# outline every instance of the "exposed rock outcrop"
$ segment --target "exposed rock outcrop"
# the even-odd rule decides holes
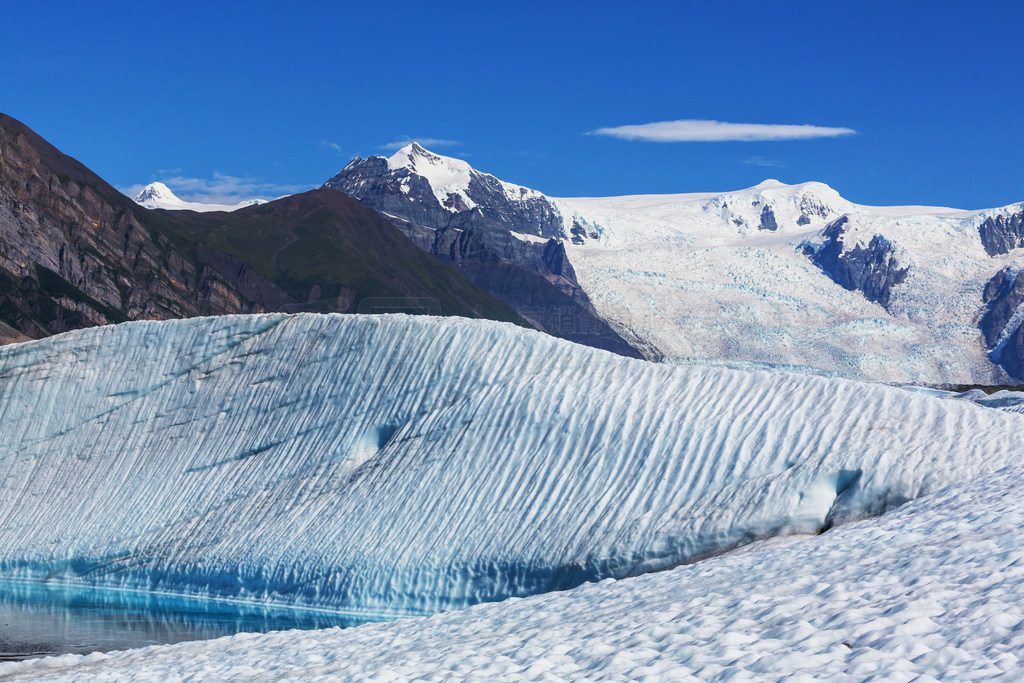
[[[260,307],[244,297],[217,271],[192,259],[138,218],[141,209],[75,160],[65,156],[21,123],[0,113],[0,251],[0,320],[29,337],[40,337],[70,329],[131,319],[157,319],[219,313],[260,311]]]
[[[979,226],[979,232],[981,240],[987,253],[991,256],[1006,254],[1016,248],[1024,246],[1024,211],[1005,215],[991,216],[983,221]]]
[[[778,227],[775,215],[770,206],[765,205],[762,210],[760,217],[760,222],[758,228],[761,230],[777,231]]]
[[[345,193],[382,213],[420,248],[449,262],[479,286],[501,299],[550,334],[624,355],[639,356],[639,352],[622,339],[596,312],[578,282],[564,250],[563,239],[579,244],[598,235],[576,219],[566,231],[566,221],[550,199],[536,191],[502,182],[493,176],[475,171],[464,162],[438,157],[414,143],[388,160],[382,157],[357,158],[322,186]],[[452,182],[450,186],[435,187],[417,170],[430,169]]]
[[[986,306],[979,325],[993,361],[1000,365],[1013,377],[1024,378],[1024,300],[1024,277],[1007,267],[995,275],[986,285],[983,295],[983,300]]]
[[[846,230],[850,222],[849,216],[843,216],[828,224],[823,230],[824,243],[817,247],[805,245],[804,249],[815,264],[832,279],[846,289],[862,292],[867,299],[888,308],[894,288],[906,279],[909,269],[898,262],[895,249],[889,241],[879,235],[874,235],[867,245],[856,244],[850,248],[845,245]]]

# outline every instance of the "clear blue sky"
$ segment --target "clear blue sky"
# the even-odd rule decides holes
[[[192,179],[187,189],[275,193],[319,185],[356,155],[386,154],[385,145],[409,137],[458,142],[434,150],[466,159],[479,169],[556,196],[735,190],[771,177],[787,182],[824,181],[855,202],[874,204],[932,204],[978,209],[1024,200],[1024,49],[1024,3],[1020,2],[523,2],[514,3],[338,2],[327,3],[50,2],[3,3],[0,49],[0,110],[19,119],[118,187],[173,177]],[[800,140],[655,142],[585,134],[600,128],[690,119],[753,124],[791,124],[853,129],[856,134]]]

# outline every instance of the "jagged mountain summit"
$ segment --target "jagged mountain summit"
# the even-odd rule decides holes
[[[444,216],[478,209],[483,215],[512,229],[526,222],[535,227],[531,234],[545,238],[560,237],[572,231],[574,218],[572,211],[535,190],[505,182],[473,168],[465,161],[432,153],[413,141],[388,158],[373,156],[367,159],[356,158],[324,185],[333,189],[350,188],[352,196],[396,193],[413,201],[419,210],[407,217],[424,225],[440,224]],[[397,206],[409,211],[404,202],[397,202]]]
[[[66,156],[20,122],[0,114],[0,341],[7,343],[110,322],[266,311],[313,311],[402,310],[523,321],[510,307],[478,288],[449,267],[414,247],[398,230],[377,213],[334,191],[313,191],[226,213],[147,210],[113,188],[76,160]],[[174,197],[163,188],[154,187],[152,197]]]
[[[563,285],[621,339],[650,359],[760,367],[772,366],[879,381],[942,384],[1004,384],[1024,379],[1024,283],[1016,277],[1024,267],[1024,203],[983,211],[918,206],[873,207],[854,204],[822,182],[788,185],[771,179],[742,191],[596,198],[552,198],[474,170],[466,162],[437,155],[413,143],[389,158],[357,159],[326,183],[381,211],[426,250],[458,261],[462,243],[484,244],[468,254],[554,281],[555,269],[564,276]],[[500,294],[500,285],[476,279],[490,291]]]
[[[449,262],[479,286],[499,297],[540,328],[554,335],[628,356],[641,355],[638,349],[628,343],[597,315],[566,257],[563,237],[580,240],[597,238],[596,226],[588,225],[568,208],[533,190],[508,183],[472,168],[464,161],[433,154],[414,142],[387,158],[375,156],[366,159],[356,158],[322,187],[342,191],[385,215],[422,249]]]
[[[256,198],[244,200],[235,204],[224,204],[192,202],[181,199],[166,185],[160,182],[153,182],[142,189],[133,199],[137,203],[149,209],[188,210],[199,212],[228,211],[233,211],[250,206],[266,203],[267,200]]]

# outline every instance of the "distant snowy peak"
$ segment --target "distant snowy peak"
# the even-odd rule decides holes
[[[160,182],[153,182],[148,185],[133,198],[135,202],[149,209],[188,210],[199,212],[228,211],[233,211],[250,206],[261,204],[267,201],[263,199],[253,198],[244,200],[235,204],[222,204],[191,202],[186,201],[176,196],[168,186]]]
[[[399,150],[387,160],[388,168],[393,171],[404,169],[427,180],[439,202],[448,210],[454,212],[463,210],[462,204],[471,209],[476,203],[471,195],[476,193],[470,187],[475,183],[482,183],[492,189],[500,189],[508,201],[518,201],[528,198],[541,199],[545,196],[535,190],[499,180],[495,176],[477,171],[465,161],[432,153],[414,142]]]
[[[134,201],[148,208],[166,208],[171,205],[177,206],[181,206],[186,203],[179,198],[164,184],[160,182],[153,182],[148,185],[134,197]]]
[[[718,214],[725,221],[739,228],[774,231],[784,229],[805,230],[811,228],[819,228],[825,223],[853,210],[854,205],[840,196],[836,191],[824,183],[812,182],[790,185],[770,179],[748,189],[716,195],[702,205],[701,209],[710,215]]]

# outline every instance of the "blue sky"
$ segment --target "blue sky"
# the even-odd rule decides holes
[[[384,154],[405,138],[423,139],[435,151],[466,159],[482,171],[559,196],[732,190],[772,177],[787,182],[822,180],[853,201],[869,204],[930,204],[982,209],[1024,200],[1024,52],[1019,48],[1024,2],[603,2],[406,3],[171,3],[5,3],[0,59],[0,110],[21,120],[118,187],[164,179],[182,195],[277,195],[319,185],[356,155]],[[689,123],[642,127],[674,120],[847,129],[806,138],[813,129],[741,129]],[[784,134],[800,139],[692,141],[693,137],[763,137]],[[687,141],[647,141],[654,135]]]

